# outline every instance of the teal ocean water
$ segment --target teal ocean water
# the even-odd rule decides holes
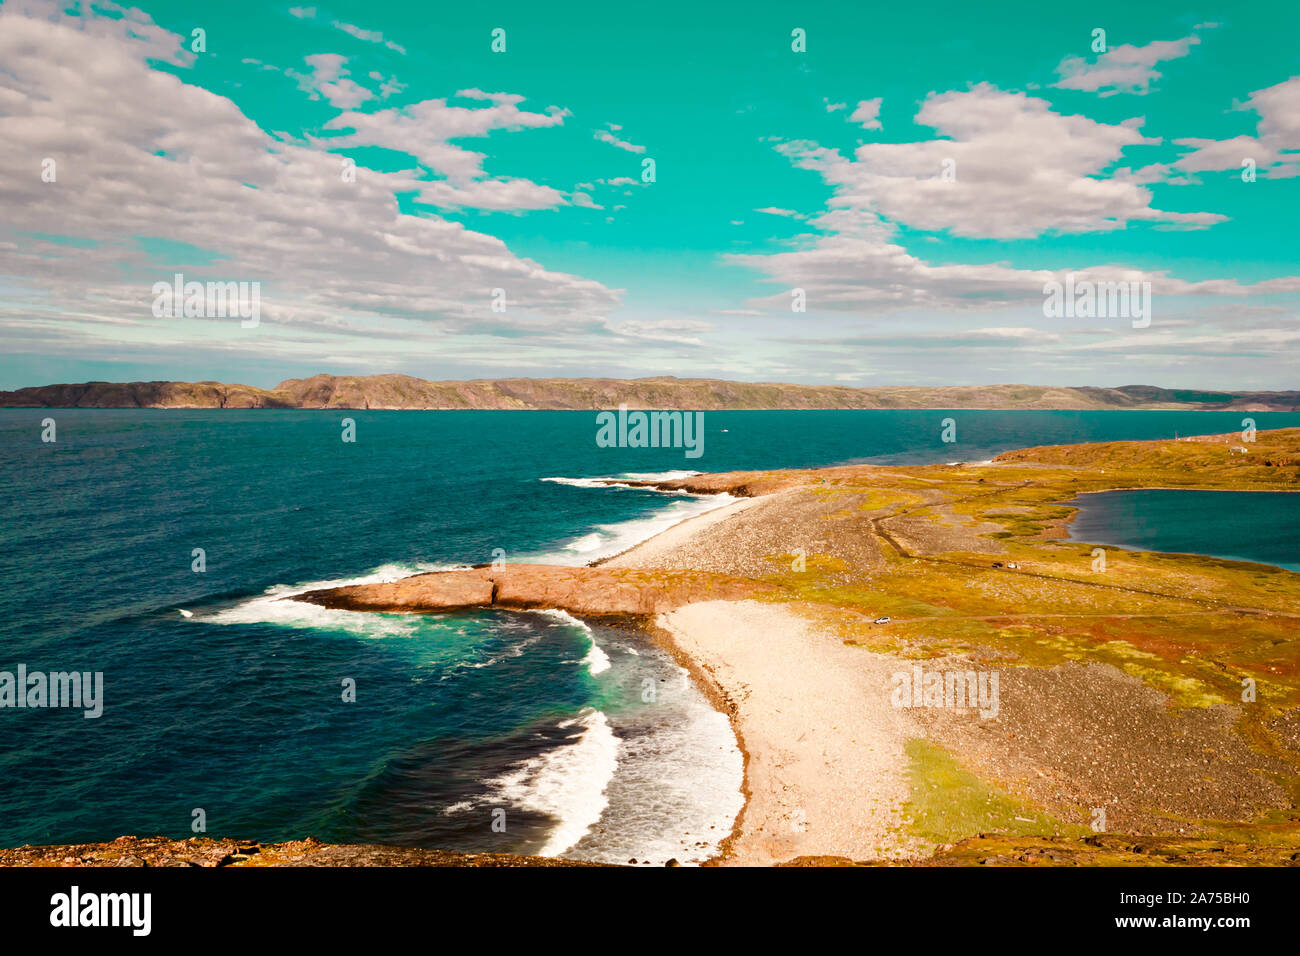
[[[978,460],[1025,445],[1225,432],[1241,428],[1240,414],[1152,412],[707,412],[703,455],[689,460],[680,449],[601,448],[591,412],[382,412],[51,410],[0,410],[0,670],[103,672],[103,715],[93,720],[69,709],[0,709],[0,845],[101,840],[127,833],[190,837],[196,810],[203,810],[208,834],[265,840],[298,838],[572,855],[607,860],[703,858],[728,831],[740,804],[741,761],[729,728],[675,664],[637,632],[581,622],[559,612],[404,616],[329,611],[282,598],[329,583],[394,578],[418,571],[506,559],[578,564],[616,552],[722,500],[591,485],[585,478],[763,467]],[[1300,415],[1255,414],[1259,428],[1300,425]],[[957,421],[957,443],[939,439],[945,417]],[[45,418],[56,420],[57,442],[41,442]],[[341,441],[343,418],[355,419],[356,442]],[[355,683],[355,702],[343,701],[345,680]]]

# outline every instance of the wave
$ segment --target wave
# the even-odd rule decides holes
[[[593,562],[616,555],[686,520],[733,503],[738,499],[728,494],[696,496],[677,500],[644,516],[615,523],[596,525],[593,530],[561,544],[559,550],[546,552],[528,558],[535,563],[568,565]]]
[[[703,697],[684,690],[690,676],[684,674],[678,679],[683,688],[680,709],[675,718],[658,720],[636,732],[619,732],[624,741],[617,785],[609,788],[610,810],[601,840],[580,856],[614,864],[633,858],[661,865],[672,857],[686,865],[697,864],[717,855],[721,841],[726,838],[743,806],[743,758],[727,716],[716,711]]]
[[[582,663],[586,664],[591,675],[596,676],[609,669],[611,665],[609,657],[599,646],[593,638],[587,655],[583,658]]]
[[[580,628],[584,631],[589,640],[590,644],[588,652],[579,663],[585,664],[591,676],[596,676],[610,668],[610,660],[608,656],[596,641],[592,628],[584,621],[561,609],[542,609],[533,612],[549,617],[562,623]]]
[[[587,489],[623,489],[648,490],[675,497],[675,502],[643,516],[615,523],[597,525],[590,531],[561,544],[558,552],[546,552],[527,558],[535,563],[569,565],[575,564],[575,554],[584,563],[590,563],[617,555],[685,520],[732,503],[739,499],[727,493],[700,493],[664,490],[619,483],[619,478],[628,481],[669,481],[701,474],[697,471],[678,470],[661,472],[627,472],[604,477],[547,477],[539,480]]]
[[[692,470],[677,470],[673,471],[644,473],[626,472],[614,477],[638,481],[673,481],[696,476],[703,473]]]
[[[690,495],[696,493],[679,490],[662,489],[633,484],[628,482],[664,482],[678,480],[699,475],[699,471],[679,470],[674,471],[643,473],[626,472],[615,475],[577,478],[559,476],[543,477],[541,481],[582,488],[621,488],[675,495]]]
[[[546,814],[559,821],[536,854],[542,856],[557,856],[579,842],[600,819],[607,805],[605,791],[618,766],[619,743],[604,713],[593,708],[586,708],[576,717],[557,725],[566,730],[572,728],[578,733],[575,740],[524,762],[508,774],[487,782],[493,788],[495,797],[522,808]]]
[[[652,645],[644,656],[633,646],[640,640],[607,635],[607,650],[613,661],[609,686],[623,688],[608,699],[603,708],[620,744],[616,771],[605,789],[606,808],[598,824],[564,854],[568,858],[620,863],[632,858],[660,865],[672,858],[687,866],[715,856],[743,806],[743,758],[728,718],[714,709],[685,670]],[[651,700],[644,697],[647,686],[654,689]]]
[[[468,567],[463,565],[393,564],[384,565],[366,574],[357,577],[323,580],[292,585],[274,584],[261,594],[230,606],[210,610],[196,609],[186,621],[219,625],[270,624],[308,629],[342,630],[368,637],[411,636],[422,623],[417,616],[331,609],[291,599],[295,596],[315,590],[395,581],[415,574]]]
[[[585,554],[599,549],[604,540],[598,532],[593,532],[574,540],[565,545],[565,549],[576,552],[581,554]]]
[[[666,699],[633,718],[621,704],[610,709],[597,699],[558,725],[563,737],[545,752],[524,760],[502,775],[485,781],[484,796],[445,807],[440,814],[454,818],[481,803],[503,803],[546,815],[555,821],[536,854],[620,862],[631,857],[662,862],[671,856],[688,865],[715,855],[743,801],[740,789],[744,766],[728,722],[691,685],[688,675],[674,665],[655,685]],[[293,596],[317,589],[392,581],[417,573],[454,569],[456,565],[392,563],[355,577],[276,585],[230,606],[191,607],[195,616],[187,621],[223,625],[257,623],[342,631],[369,638],[413,637],[434,623],[424,616],[334,610],[292,600]],[[584,562],[622,551],[677,523],[735,501],[730,495],[682,496],[644,517],[596,527],[549,556],[552,563]],[[563,610],[545,609],[529,612],[585,632],[590,643],[583,658],[572,661],[608,687],[645,674],[639,652],[616,639],[605,648],[598,644],[592,626]],[[522,640],[473,652],[467,643],[451,642],[456,659],[445,660],[444,680],[463,668],[483,668],[520,655],[545,635],[535,631]]]
[[[611,478],[578,478],[556,477],[542,477],[541,481],[582,488],[632,488],[632,485],[613,483]]]

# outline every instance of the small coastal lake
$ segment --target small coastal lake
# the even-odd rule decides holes
[[[1203,491],[1174,489],[1145,489],[1085,494],[1069,503],[1082,508],[1068,527],[1070,540],[1148,551],[1199,554],[1223,559],[1264,563],[1300,572],[1300,493]]]

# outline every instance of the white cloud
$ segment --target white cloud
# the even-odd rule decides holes
[[[1021,269],[1005,264],[934,264],[908,252],[898,240],[900,226],[972,237],[1035,238],[1045,234],[1107,231],[1145,220],[1160,228],[1200,228],[1226,218],[1214,213],[1172,213],[1152,208],[1150,191],[1141,185],[1163,174],[1157,166],[1135,171],[1118,165],[1126,148],[1156,142],[1141,136],[1138,119],[1115,125],[1054,113],[1046,101],[982,84],[968,91],[932,94],[921,107],[916,122],[936,128],[939,138],[911,143],[862,145],[850,158],[810,142],[782,142],[776,148],[801,167],[817,171],[834,190],[826,212],[809,221],[814,230],[793,240],[789,251],[727,255],[724,261],[758,270],[783,291],[750,304],[788,311],[792,287],[806,290],[809,311],[875,313],[901,309],[959,310],[1041,305],[1045,281],[1061,281],[1066,271],[1097,282],[1150,281],[1156,295],[1245,295],[1300,291],[1300,277],[1287,277],[1245,285],[1229,278],[1189,282],[1167,275],[1104,262],[1049,269]],[[1291,93],[1272,88],[1259,101],[1271,131],[1289,131]],[[952,182],[940,175],[948,160],[956,176]]]
[[[895,226],[862,211],[832,210],[810,222],[820,232],[800,237],[801,249],[771,254],[730,254],[724,261],[762,271],[781,291],[750,304],[785,311],[790,310],[790,288],[805,289],[808,311],[878,314],[902,309],[961,310],[1042,304],[1044,283],[1064,280],[1066,271],[1073,271],[1076,281],[1113,282],[1151,282],[1154,296],[1203,295],[1242,296],[1261,293],[1300,291],[1300,277],[1287,277],[1246,286],[1230,278],[1191,282],[1118,264],[1097,263],[1057,269],[1020,269],[1004,264],[932,264],[912,254],[897,242]]]
[[[384,35],[379,31],[366,29],[353,24],[338,20],[331,20],[331,26],[356,38],[365,42],[383,45],[390,49],[402,54],[406,53],[405,48],[393,41],[385,39]],[[319,12],[317,7],[291,7],[288,12],[297,19],[316,20]]]
[[[401,92],[406,89],[406,84],[399,82],[393,77],[386,77],[381,73],[377,71],[371,71],[368,75],[370,79],[380,83],[379,96],[386,99],[390,96]]]
[[[1157,63],[1184,57],[1202,40],[1195,32],[1187,37],[1172,41],[1154,41],[1144,46],[1126,45],[1111,48],[1091,62],[1080,56],[1067,56],[1056,69],[1062,79],[1054,85],[1058,88],[1097,92],[1104,96],[1125,93],[1143,95],[1149,92],[1151,84],[1163,75],[1155,68]],[[1215,26],[1212,24],[1201,24],[1197,29]]]
[[[469,89],[457,92],[456,97],[490,103],[473,108],[449,104],[446,99],[432,99],[405,106],[365,113],[344,112],[326,123],[324,129],[344,132],[325,141],[331,148],[377,146],[411,155],[433,172],[445,178],[442,182],[411,178],[406,185],[420,191],[422,201],[445,207],[468,207],[499,210],[553,208],[566,202],[562,192],[524,179],[498,179],[488,177],[483,168],[484,155],[453,144],[452,139],[482,137],[495,130],[545,129],[562,125],[568,111],[553,107],[540,114],[519,109],[523,96]]]
[[[594,131],[594,139],[603,142],[629,152],[640,154],[646,152],[646,147],[634,144],[616,135],[623,128],[615,124],[607,124],[608,129],[599,129]]]
[[[1300,77],[1296,76],[1273,86],[1253,92],[1238,109],[1255,111],[1260,117],[1255,137],[1239,136],[1224,140],[1189,138],[1174,140],[1175,144],[1193,148],[1172,164],[1174,168],[1190,173],[1234,169],[1241,169],[1243,160],[1250,158],[1264,175],[1274,178],[1289,178],[1300,174]]]
[[[711,324],[695,320],[664,319],[648,321],[628,321],[610,325],[610,330],[618,335],[641,340],[689,345],[699,347],[705,344],[700,336],[714,328]]]
[[[1159,143],[1140,134],[1140,118],[1111,126],[1082,116],[1056,114],[1045,100],[981,84],[969,90],[930,94],[919,110],[915,122],[936,129],[936,138],[908,143],[872,143],[859,146],[851,159],[807,141],[784,142],[777,148],[802,168],[818,171],[835,190],[834,207],[872,212],[918,229],[950,232],[961,237],[1030,238],[1049,232],[1074,233],[1119,230],[1136,221],[1148,221],[1187,228],[1207,226],[1226,218],[1218,214],[1165,212],[1151,207],[1151,194],[1136,175],[1123,169],[1107,175],[1128,147]]]
[[[357,166],[355,182],[346,182],[342,158],[308,143],[279,140],[258,127],[228,99],[149,65],[149,59],[185,64],[181,41],[138,14],[126,20],[68,17],[47,4],[38,18],[21,16],[7,5],[0,12],[0,169],[32,171],[0,179],[0,276],[8,276],[7,313],[22,313],[34,327],[76,320],[112,326],[114,340],[152,348],[182,336],[183,325],[150,317],[151,284],[181,266],[190,277],[263,281],[263,326],[316,330],[300,347],[319,350],[319,334],[365,329],[366,336],[433,334],[428,330],[481,316],[492,287],[505,287],[518,310],[560,321],[594,320],[616,305],[620,295],[597,282],[554,271],[515,255],[500,239],[435,216],[401,213],[393,193],[411,186],[412,174],[389,174]],[[370,129],[437,161],[448,148],[449,167],[469,174],[453,188],[469,192],[474,203],[535,204],[535,183],[483,178],[482,156],[446,146],[446,137],[556,124],[559,114],[519,114],[519,96],[474,94],[492,105],[468,111],[439,101],[414,106],[410,115],[386,110]],[[217,258],[166,250],[155,260],[131,236],[188,244]],[[53,232],[89,242],[77,249],[29,235]],[[57,161],[57,183],[41,182],[41,157]],[[208,333],[212,341],[233,334],[222,326]],[[400,120],[407,115],[425,121],[407,129]],[[265,333],[256,348],[272,348]]]
[[[869,130],[883,128],[878,117],[883,100],[882,96],[874,99],[859,101],[858,105],[849,117],[850,121],[856,123]]]
[[[481,210],[519,212],[554,208],[565,204],[565,194],[559,190],[521,178],[486,178],[459,182],[446,180],[432,181],[412,179],[406,185],[417,191],[419,202],[446,209],[459,208],[472,208]],[[583,194],[574,194],[574,205],[584,205],[578,198]]]
[[[402,54],[406,53],[405,48],[395,42],[385,39],[382,32],[364,29],[355,25],[335,20],[332,25],[336,28],[356,38],[370,43],[381,44],[392,50]]]
[[[374,97],[373,93],[349,78],[345,57],[337,54],[313,54],[304,58],[311,70],[310,74],[301,74],[288,69],[285,74],[298,81],[300,89],[323,96],[332,106],[341,109],[351,109]]]

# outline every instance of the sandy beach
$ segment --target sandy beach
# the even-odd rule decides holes
[[[739,865],[770,865],[800,857],[897,858],[915,848],[901,837],[903,805],[907,797],[905,742],[917,733],[902,711],[890,705],[889,678],[898,667],[889,658],[850,648],[782,605],[746,601],[695,603],[656,618],[656,624],[671,645],[694,662],[727,706],[746,756],[747,802],[722,862]]]
[[[593,564],[607,568],[624,568],[664,566],[663,562],[687,546],[705,530],[734,519],[740,514],[760,503],[761,498],[741,498],[724,506],[684,520],[617,554]]]
[[[904,711],[890,705],[890,675],[899,669],[896,660],[852,647],[784,604],[749,600],[695,602],[653,618],[653,630],[731,719],[746,759],[746,803],[721,862],[728,865],[770,865],[801,857],[895,858],[919,851],[915,841],[903,838],[902,807],[908,796],[905,742],[919,733]],[[606,569],[701,566],[701,549],[713,538],[733,543],[755,527],[769,527],[761,512],[786,504],[777,495],[743,499],[680,523],[599,564]],[[746,549],[724,548],[733,556]]]

